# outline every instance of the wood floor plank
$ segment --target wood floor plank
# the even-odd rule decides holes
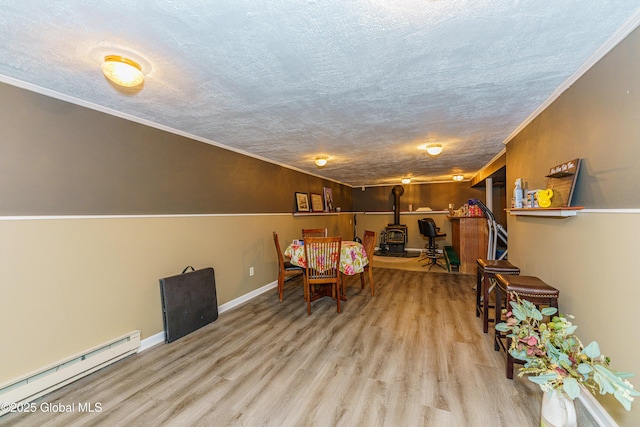
[[[37,400],[36,405],[76,403],[76,411],[68,413],[9,414],[0,418],[0,426],[84,426],[88,425],[245,426],[534,426],[538,424],[541,394],[536,385],[522,378],[507,380],[504,373],[505,355],[493,350],[492,334],[482,334],[480,318],[475,317],[474,276],[375,268],[376,296],[372,298],[367,285],[361,291],[359,277],[346,277],[348,299],[342,305],[342,313],[338,315],[333,299],[324,298],[312,303],[312,315],[307,317],[300,278],[286,282],[284,302],[279,302],[276,291],[263,294],[232,310],[221,314],[217,321],[170,344],[159,345],[110,366]],[[77,410],[77,402],[101,403],[102,412],[84,413]]]

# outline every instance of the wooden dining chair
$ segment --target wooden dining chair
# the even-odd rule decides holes
[[[376,238],[376,233],[373,231],[365,230],[363,240],[363,244],[368,260],[368,264],[364,267],[364,271],[360,274],[361,288],[364,289],[365,278],[364,277],[365,273],[368,273],[371,290],[371,295],[374,296],[374,289],[373,270],[372,266],[373,256],[375,250]]]
[[[328,232],[327,228],[323,228],[325,229],[302,229],[302,233],[303,239],[307,238],[308,237],[326,237],[328,236]]]
[[[282,301],[283,299],[284,284],[286,279],[295,277],[300,275],[304,273],[304,268],[292,264],[288,261],[285,261],[279,242],[278,235],[274,230],[273,235],[274,243],[276,248],[278,259],[278,279],[277,288],[279,296],[279,300]]]
[[[340,313],[340,258],[342,238],[338,236],[336,237],[311,237],[305,238],[305,252],[306,266],[304,280],[304,297],[307,304],[307,310],[309,316],[311,313],[311,302],[325,296],[334,297],[337,301],[337,312]]]

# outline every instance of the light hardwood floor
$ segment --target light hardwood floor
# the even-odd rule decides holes
[[[377,296],[371,297],[368,287],[361,291],[358,277],[348,278],[348,298],[338,315],[333,300],[324,298],[313,303],[311,316],[307,316],[300,279],[289,281],[285,287],[284,301],[280,303],[275,289],[221,315],[217,321],[173,343],[160,345],[128,358],[39,399],[36,404],[76,404],[74,413],[56,413],[10,414],[0,418],[0,425],[31,426],[75,426],[98,425],[121,426],[429,426],[539,426],[540,389],[525,378],[505,379],[504,354],[493,351],[492,334],[482,334],[480,320],[474,313],[474,276],[378,268],[374,270]],[[100,403],[101,413],[79,413],[77,402]]]

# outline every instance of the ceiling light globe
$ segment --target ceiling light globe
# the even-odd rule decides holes
[[[326,165],[329,159],[325,158],[316,158],[315,161],[316,166],[321,167],[327,166]]]
[[[462,181],[464,178],[464,176],[462,175],[454,175],[453,178],[454,181]]]
[[[115,55],[110,55],[105,57],[102,67],[103,74],[112,82],[118,85],[126,87],[135,87],[141,84],[144,80],[144,76],[140,65],[130,59]]]
[[[402,184],[410,184],[411,182],[411,178],[402,178],[401,180]]]
[[[432,156],[436,156],[442,153],[443,149],[442,145],[440,144],[430,144],[426,146],[426,150],[428,154]]]

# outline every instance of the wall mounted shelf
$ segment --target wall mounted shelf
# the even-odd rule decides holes
[[[295,212],[291,214],[294,216],[324,216],[339,215],[342,213],[352,213],[350,212]]]
[[[433,214],[448,214],[451,212],[447,210],[427,211],[417,211],[400,211],[400,215],[418,215],[427,216]],[[394,211],[364,211],[360,212],[354,212],[359,213],[367,215],[385,215],[394,214]]]
[[[564,218],[572,216],[576,216],[578,212],[585,208],[581,206],[577,206],[575,207],[561,207],[539,208],[530,208],[514,209],[516,208],[506,210],[510,215],[521,216],[555,217],[560,217]]]
[[[552,207],[562,208],[566,206],[570,206],[572,201],[573,196],[581,163],[581,159],[577,158],[551,168],[547,176],[547,188],[553,189],[554,193],[552,201],[553,203]]]

